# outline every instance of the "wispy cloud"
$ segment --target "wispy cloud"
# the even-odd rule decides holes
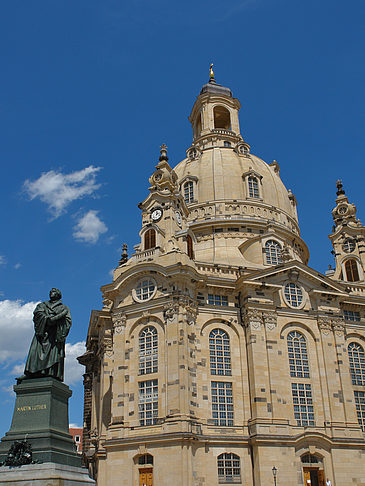
[[[66,343],[65,354],[66,355],[65,362],[65,383],[70,384],[74,384],[81,381],[83,373],[85,372],[84,366],[79,364],[76,358],[84,354],[86,349],[85,345],[85,341],[81,341],[73,344],[69,343]]]
[[[16,263],[14,266],[14,267],[17,271],[22,265],[21,263]]]
[[[82,216],[74,227],[74,231],[73,235],[75,239],[82,242],[95,244],[98,240],[101,234],[107,232],[108,228],[104,223],[98,216],[98,211],[91,210]]]
[[[25,303],[19,300],[2,300],[0,303],[0,364],[8,365],[19,360],[23,360],[27,352],[33,333],[33,310],[38,302],[31,302]]]
[[[101,168],[90,165],[84,169],[67,174],[57,171],[52,170],[41,174],[39,178],[33,181],[27,179],[24,183],[24,189],[31,200],[38,198],[48,206],[48,210],[52,213],[52,219],[59,217],[66,209],[69,204],[78,199],[94,194],[101,185],[96,183],[96,177]]]
[[[6,258],[4,256],[0,255],[0,265],[5,265],[6,263]]]

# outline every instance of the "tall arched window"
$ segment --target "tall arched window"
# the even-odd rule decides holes
[[[187,253],[189,257],[189,258],[194,259],[193,241],[190,235],[187,235],[186,239],[187,245]]]
[[[213,112],[214,110],[214,128],[218,129],[219,128],[229,130],[231,130],[230,113],[225,107],[221,106],[215,106]]]
[[[139,374],[142,375],[147,374],[154,373],[158,371],[158,334],[156,328],[153,326],[148,326],[141,331],[139,335]]]
[[[184,187],[184,198],[186,203],[192,203],[194,200],[194,185],[192,181],[188,181],[184,184],[183,189]]]
[[[310,378],[308,357],[307,349],[307,345],[305,337],[297,331],[293,331],[288,334],[287,339],[290,373],[290,377]]]
[[[277,241],[273,240],[269,240],[265,243],[265,247],[266,263],[269,264],[276,265],[282,263],[281,252],[281,246]]]
[[[346,277],[347,281],[352,282],[360,281],[359,280],[359,275],[358,268],[356,260],[352,259],[346,261],[345,265]]]
[[[216,375],[231,376],[231,366],[230,343],[229,337],[227,333],[221,329],[215,329],[210,332],[209,338],[210,360],[210,369],[212,375]]]
[[[147,230],[144,236],[144,250],[147,250],[155,247],[156,245],[156,233],[154,229],[150,229],[148,230]]]
[[[362,386],[365,385],[365,355],[364,350],[360,344],[353,342],[348,345],[348,352],[350,367],[350,371],[353,385],[358,385]]]
[[[231,453],[221,453],[217,458],[218,475],[218,479],[219,483],[241,483],[240,460],[239,456],[235,454]]]
[[[258,179],[254,176],[249,176],[248,179],[248,183],[249,197],[254,198],[260,198],[259,189]]]

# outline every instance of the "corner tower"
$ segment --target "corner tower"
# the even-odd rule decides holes
[[[363,291],[362,287],[364,283],[365,267],[365,228],[356,216],[356,208],[355,204],[349,202],[343,187],[342,181],[337,180],[337,190],[336,207],[333,209],[332,214],[334,221],[333,232],[329,235],[333,248],[333,252],[335,259],[335,270],[327,272],[333,279],[345,282],[353,286],[355,291],[356,286],[360,284],[359,292]]]

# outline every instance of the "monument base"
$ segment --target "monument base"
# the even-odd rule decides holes
[[[78,486],[95,485],[95,481],[89,477],[87,469],[52,463],[46,463],[42,464],[31,464],[18,467],[0,467],[0,485],[7,486]]]
[[[68,386],[54,378],[47,377],[22,380],[20,384],[14,386],[16,398],[11,428],[1,440],[0,447],[0,462],[4,462],[11,447],[14,442],[26,440],[31,446],[32,460],[41,463],[51,463],[62,464],[81,468],[81,458],[76,452],[72,437],[69,433],[68,400],[72,393]]]

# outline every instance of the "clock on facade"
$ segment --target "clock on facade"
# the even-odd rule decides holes
[[[346,214],[347,210],[347,206],[340,206],[338,209],[338,213],[341,214]]]
[[[159,221],[161,219],[162,215],[162,210],[160,209],[156,209],[152,211],[151,216],[152,220],[155,222]]]

